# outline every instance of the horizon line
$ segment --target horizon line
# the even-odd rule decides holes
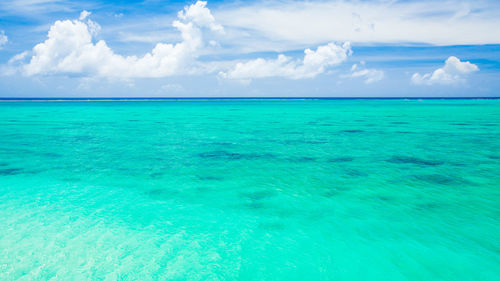
[[[424,100],[422,99],[431,100],[442,100],[446,99],[453,100],[458,100],[462,99],[466,100],[479,99],[500,99],[500,96],[496,97],[0,97],[0,101],[125,101],[129,100],[134,101],[165,100],[368,100]]]

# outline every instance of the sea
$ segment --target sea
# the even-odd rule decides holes
[[[500,280],[500,99],[259,99],[146,99],[0,100],[0,280],[366,280],[478,280],[489,281]]]

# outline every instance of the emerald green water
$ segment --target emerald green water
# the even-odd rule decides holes
[[[500,280],[500,100],[222,100],[216,101],[0,102],[0,280]]]

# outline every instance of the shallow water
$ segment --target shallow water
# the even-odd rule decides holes
[[[500,100],[242,100],[190,101],[80,102],[0,102],[0,280],[500,280]]]

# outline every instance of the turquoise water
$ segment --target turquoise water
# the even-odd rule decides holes
[[[192,101],[0,102],[0,280],[500,280],[500,100],[228,100]]]

